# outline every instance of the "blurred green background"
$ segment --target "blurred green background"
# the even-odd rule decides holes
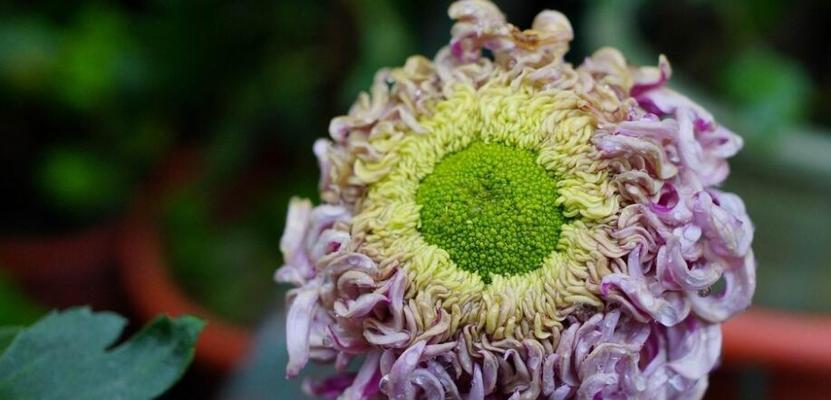
[[[49,243],[50,238],[72,238],[105,226],[114,249],[119,228],[132,208],[168,170],[164,168],[187,151],[198,155],[200,163],[187,179],[161,195],[151,221],[164,251],[164,266],[176,284],[193,301],[231,323],[250,329],[276,310],[284,289],[272,284],[271,274],[281,264],[278,244],[288,200],[294,193],[315,198],[318,169],[310,147],[315,139],[327,135],[328,119],[343,113],[379,67],[401,65],[409,54],[433,55],[449,38],[448,2],[428,0],[254,1],[0,1],[0,171],[5,195],[0,196],[0,234],[7,270],[0,277],[0,322],[28,322],[48,308],[81,301],[130,313],[134,303],[120,287],[117,257],[105,258],[111,272],[94,284],[75,283],[75,292],[56,297],[51,287],[15,268],[17,243]],[[747,149],[734,159],[727,189],[741,194],[757,227],[754,245],[759,263],[757,304],[796,311],[831,312],[831,125],[831,2],[798,0],[568,1],[497,2],[512,22],[524,29],[540,9],[555,8],[569,15],[577,35],[567,59],[576,64],[601,45],[619,46],[633,63],[656,64],[659,53],[667,54],[675,70],[672,83],[715,112],[720,121],[744,137]],[[192,385],[187,380],[173,392],[212,394],[216,385]]]

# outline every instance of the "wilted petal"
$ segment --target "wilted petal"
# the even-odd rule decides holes
[[[353,382],[343,393],[339,399],[344,400],[361,400],[368,399],[379,391],[379,387],[381,376],[379,368],[380,351],[372,351],[367,356]]]
[[[704,234],[710,241],[710,245],[717,253],[725,256],[740,257],[744,256],[749,250],[753,235],[753,228],[744,209],[744,205],[738,197],[729,193],[712,191],[708,192],[701,192],[696,195],[694,201],[694,211],[696,218],[703,230]],[[715,201],[720,202],[717,206]]]
[[[427,364],[427,370],[439,380],[444,390],[445,395],[444,397],[450,400],[460,400],[461,396],[458,391],[456,384],[445,368],[436,361],[429,361]]]
[[[382,302],[386,302],[387,298],[383,294],[373,293],[362,295],[356,300],[347,300],[344,302],[339,301],[335,303],[334,308],[335,313],[338,317],[345,318],[352,318],[358,316],[364,316],[371,312],[375,306]]]
[[[294,296],[289,308],[286,327],[287,339],[287,346],[289,358],[288,364],[286,368],[286,376],[291,377],[296,376],[308,361],[309,353],[309,341],[312,318],[315,314],[317,310],[318,290],[316,287],[295,289],[293,294]]]
[[[658,144],[654,142],[621,135],[607,135],[601,138],[598,138],[596,144],[604,157],[613,158],[617,157],[630,159],[635,158],[639,158],[645,161],[649,168],[661,179],[667,179],[677,174],[677,167],[669,161],[663,148]]]
[[[293,265],[287,265],[284,265],[276,270],[274,276],[274,281],[282,283],[289,283],[294,285],[299,286],[303,285],[306,281],[306,276],[297,268]]]
[[[627,295],[628,300],[640,310],[646,313],[665,326],[671,326],[683,320],[688,314],[690,310],[690,303],[679,292],[668,292],[657,294],[652,292],[644,280],[639,280],[624,274],[615,273],[604,277],[601,287],[601,293],[605,296],[612,287],[617,288]]]
[[[671,238],[667,245],[661,247],[658,252],[657,257],[657,273],[659,277],[663,282],[673,286],[675,289],[691,291],[704,289],[709,287],[713,284],[720,278],[722,268],[715,262],[707,261],[696,264],[688,263],[682,256],[680,243],[675,238]]]
[[[376,321],[369,321],[368,324],[367,329],[364,330],[363,335],[367,341],[377,346],[392,347],[400,347],[405,345],[410,342],[411,336],[408,332],[392,327],[387,326]]]
[[[659,63],[658,67],[654,67],[650,66],[638,68],[635,74],[635,84],[631,90],[631,96],[638,97],[644,93],[658,88],[664,85],[669,79],[671,77],[672,71],[671,67],[667,59],[663,54],[659,58]]]
[[[351,386],[355,378],[355,373],[344,373],[329,377],[319,382],[314,382],[310,380],[305,380],[303,384],[303,390],[307,395],[321,397],[329,399],[334,399],[343,394],[346,389]]]
[[[399,400],[415,399],[416,389],[411,383],[411,375],[416,368],[426,345],[425,341],[419,341],[401,354],[392,366],[390,372],[382,378],[381,385],[381,390],[392,399]]]
[[[316,156],[321,174],[319,181],[318,187],[321,191],[327,189],[331,182],[331,173],[332,164],[331,159],[328,154],[331,143],[329,140],[320,138],[316,140],[313,146],[313,152]]]
[[[477,363],[474,367],[474,369],[472,377],[470,390],[466,396],[465,395],[465,400],[483,400],[485,393],[481,369]]]
[[[323,231],[310,250],[310,255],[313,260],[320,260],[326,256],[330,256],[345,248],[349,242],[350,238],[350,234],[346,232],[330,229],[328,229]]]
[[[423,398],[441,400],[445,399],[445,394],[443,386],[438,378],[425,369],[416,369],[410,377],[412,384],[421,388],[423,394]]]
[[[286,263],[274,276],[280,282],[293,283],[297,285],[302,285],[308,279],[314,276],[314,270],[303,245],[306,237],[311,216],[312,205],[308,199],[302,199],[294,197],[290,202],[284,233],[280,241],[280,248]]]
[[[670,360],[667,365],[674,371],[688,379],[695,380],[705,376],[714,368],[720,356],[722,339],[720,325],[716,324],[706,324],[694,318],[690,319],[669,329],[668,342]]]

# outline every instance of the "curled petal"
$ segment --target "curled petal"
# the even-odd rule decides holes
[[[714,251],[720,255],[737,257],[741,257],[748,253],[753,235],[753,227],[745,211],[744,206],[740,199],[733,194],[715,191],[701,192],[695,196],[693,210],[697,220]]]
[[[334,304],[334,311],[336,316],[343,318],[350,318],[364,316],[370,313],[376,305],[382,302],[386,302],[387,298],[382,294],[374,293],[371,293],[360,296],[357,300],[348,300],[344,302],[339,301]]]
[[[558,41],[567,42],[572,40],[574,35],[572,27],[567,17],[560,12],[549,10],[544,10],[537,15],[534,20],[532,25],[532,29],[539,32],[544,32],[554,37],[554,40]]]
[[[617,288],[627,295],[627,298],[641,311],[646,313],[663,325],[670,326],[675,324],[684,319],[688,314],[690,310],[690,304],[682,295],[676,292],[669,292],[662,296],[654,294],[647,286],[645,282],[636,280],[624,274],[612,274],[605,277],[601,286],[601,291],[604,295],[608,293],[609,288],[613,287]]]
[[[314,276],[314,270],[303,245],[307,234],[308,225],[311,217],[312,208],[311,202],[307,199],[300,199],[295,197],[291,199],[284,232],[280,242],[280,248],[286,264],[277,271],[274,278],[279,282],[293,283],[298,286],[304,284],[306,280]]]
[[[411,334],[397,327],[386,325],[375,320],[369,320],[363,334],[367,341],[375,345],[380,346],[397,348],[402,347],[409,343],[412,338]]]
[[[713,115],[687,97],[666,87],[661,87],[655,90],[651,90],[636,98],[645,108],[654,110],[661,114],[668,115],[674,115],[677,111],[682,109],[691,111],[693,115],[693,120],[694,126],[698,131],[710,130],[715,126]]]
[[[599,136],[596,140],[596,144],[604,157],[613,158],[617,157],[629,159],[642,159],[657,176],[662,179],[667,179],[677,174],[677,167],[670,162],[667,158],[664,149],[659,145],[653,142],[625,136],[621,135],[607,135],[605,136]]]
[[[622,122],[618,125],[617,130],[618,134],[630,137],[649,138],[656,141],[668,141],[675,140],[679,128],[678,122],[672,119],[643,118],[643,119]]]
[[[480,354],[483,358],[482,363],[482,367],[483,385],[485,394],[489,394],[495,391],[497,382],[499,365],[497,358],[491,353],[487,351],[481,351]]]
[[[363,272],[371,275],[377,271],[377,264],[372,259],[365,255],[360,253],[348,253],[333,259],[329,264],[326,271],[334,277],[351,270]]]
[[[554,392],[557,387],[557,383],[555,371],[555,366],[559,360],[559,355],[556,353],[547,356],[544,361],[543,366],[543,386],[542,391],[543,395],[549,396]]]
[[[572,364],[572,356],[576,333],[579,328],[578,324],[572,325],[562,333],[556,352],[558,356],[559,362],[558,374],[561,380],[566,384],[573,387],[579,384],[576,373]]]
[[[341,325],[335,324],[331,324],[326,328],[329,334],[328,338],[332,340],[331,347],[332,347],[343,353],[358,354],[367,350],[367,344],[362,340],[361,336],[356,336],[356,334]]]
[[[670,286],[676,289],[692,291],[708,288],[720,278],[722,269],[716,262],[706,262],[690,265],[683,257],[680,243],[674,237],[668,244],[660,248],[657,255],[657,272],[658,276],[665,284],[665,286]]]
[[[394,328],[399,329],[403,328],[403,321],[404,317],[403,312],[404,295],[407,282],[406,273],[402,270],[398,270],[395,274],[392,280],[388,295],[390,303],[389,309],[392,317],[392,323]]]
[[[668,329],[668,344],[670,360],[667,365],[675,372],[684,377],[691,380],[696,380],[705,376],[714,368],[720,356],[722,339],[720,325],[716,324],[706,324],[694,318],[690,318],[682,323]]]
[[[636,70],[635,77],[635,84],[632,89],[630,94],[634,97],[637,97],[648,91],[664,86],[671,76],[672,70],[667,58],[663,55],[659,55],[659,67],[642,67]]]
[[[350,270],[343,273],[337,279],[337,286],[338,292],[350,298],[357,297],[359,292],[363,290],[368,290],[374,288],[377,282],[366,272]]]
[[[379,386],[381,377],[379,367],[380,351],[372,351],[366,357],[351,386],[345,390],[339,399],[344,400],[359,400],[368,399],[375,395],[379,390]]]
[[[390,372],[381,379],[381,390],[392,399],[415,399],[416,389],[411,383],[411,375],[416,368],[419,362],[426,345],[425,341],[419,341],[401,354],[392,366]]]
[[[286,226],[282,237],[280,241],[280,248],[283,253],[290,256],[295,252],[300,250],[304,240],[312,209],[312,203],[307,199],[301,199],[294,196],[290,201],[288,214],[286,220]]]
[[[318,382],[314,382],[310,380],[303,381],[303,390],[307,395],[321,397],[329,399],[334,399],[341,395],[348,387],[352,385],[356,375],[353,373],[344,373],[335,375]]]
[[[629,274],[615,273],[605,276],[601,283],[601,294],[607,296],[611,288],[615,287],[624,293],[628,301],[632,303],[638,310],[647,314],[665,326],[672,326],[686,318],[690,310],[690,303],[681,292],[665,292],[661,289],[656,289],[654,285],[649,285],[644,275],[639,256],[641,250],[636,250],[629,254],[628,270]]]
[[[500,10],[492,3],[480,0],[464,0],[452,4],[449,8],[448,13],[451,18],[457,21],[450,32],[453,37],[450,46],[451,54],[462,63],[468,63],[476,61],[480,56],[480,51],[485,42],[492,38],[491,47],[500,48],[496,43],[499,41],[500,31],[506,29],[504,17]],[[499,42],[509,43],[505,39]]]
[[[332,256],[345,249],[351,238],[350,233],[332,229],[328,229],[323,231],[310,250],[310,257],[315,260],[320,260],[327,256]]]
[[[331,177],[332,171],[331,173],[332,164],[331,159],[328,154],[331,143],[328,139],[320,139],[316,140],[313,146],[313,152],[316,156],[321,174],[318,186],[320,190],[325,190],[330,184],[332,179]]]
[[[590,375],[583,381],[578,390],[577,397],[583,399],[607,398],[610,396],[604,396],[606,390],[611,387],[614,388],[618,383],[618,375],[611,373],[596,373],[591,375]]]
[[[756,285],[755,272],[755,261],[752,251],[736,266],[731,266],[723,273],[724,287],[722,293],[710,293],[705,296],[698,292],[689,294],[693,310],[699,317],[712,322],[722,322],[737,313],[749,308]]]
[[[723,126],[717,126],[715,130],[704,135],[699,135],[698,139],[707,151],[709,155],[725,159],[736,155],[743,146],[743,139]]]
[[[293,290],[293,300],[289,308],[286,327],[287,331],[287,346],[289,358],[288,364],[286,368],[286,376],[291,377],[296,376],[308,361],[309,355],[309,340],[312,318],[316,313],[318,305],[317,301],[318,297],[318,290],[315,286],[308,288],[302,288]]]
[[[412,384],[420,387],[423,393],[423,398],[430,399],[445,399],[445,392],[441,381],[434,375],[425,369],[416,369],[410,377]]]
[[[429,361],[426,369],[438,379],[442,386],[445,394],[445,398],[453,400],[460,400],[461,396],[458,391],[456,384],[445,368],[436,361]]]
[[[350,217],[350,213],[344,207],[324,204],[313,209],[310,216],[311,223],[309,227],[309,231],[306,237],[306,249],[311,250],[319,239],[321,234],[327,229],[331,228],[336,221],[347,221]]]
[[[687,168],[697,174],[705,185],[714,185],[723,181],[729,172],[727,164],[722,158],[715,157],[704,149],[701,142],[697,138],[695,124],[703,120],[693,120],[697,117],[693,110],[689,108],[682,108],[676,111],[676,116],[679,126],[679,132],[677,144],[681,160]],[[710,119],[707,124],[713,123]]]
[[[306,275],[293,265],[286,264],[276,270],[273,278],[276,282],[285,283],[289,283],[294,285],[299,286],[303,285],[306,281]]]
[[[484,400],[485,393],[483,379],[481,369],[477,363],[473,368],[474,368],[472,377],[470,390],[466,396],[465,395],[465,400]]]

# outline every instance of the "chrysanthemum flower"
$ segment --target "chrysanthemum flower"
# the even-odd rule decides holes
[[[716,189],[729,173],[726,159],[739,151],[742,139],[717,124],[707,111],[666,86],[671,67],[662,56],[657,67],[629,67],[617,49],[600,49],[576,68],[562,60],[573,34],[568,19],[555,11],[540,12],[529,31],[509,25],[494,4],[473,0],[453,3],[448,12],[455,22],[450,43],[431,60],[414,55],[400,68],[380,70],[369,93],[361,94],[348,115],[335,118],[330,125],[331,140],[318,140],[314,148],[322,169],[320,206],[296,198],[290,205],[288,226],[280,244],[287,264],[277,271],[276,280],[296,285],[288,297],[288,376],[295,376],[309,359],[335,363],[333,378],[306,384],[311,393],[346,399],[424,399],[696,398],[706,389],[708,373],[718,364],[721,347],[720,322],[749,306],[755,285],[755,265],[750,245],[753,229],[739,197]],[[357,372],[346,372],[352,360],[361,365]]]

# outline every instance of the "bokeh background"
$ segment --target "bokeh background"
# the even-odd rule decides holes
[[[282,299],[286,289],[275,285],[270,276],[281,263],[278,245],[289,197],[299,195],[316,199],[317,166],[310,147],[315,139],[327,135],[328,120],[343,113],[380,67],[401,65],[409,54],[433,55],[448,40],[447,2],[386,0],[270,1],[157,0],[153,1],[0,1],[0,201],[0,325],[31,322],[48,309],[86,303],[130,316],[134,329],[156,313],[194,312],[210,320],[194,366],[166,398],[296,398],[300,382],[283,382]],[[798,317],[787,328],[801,330],[802,317],[812,315],[809,326],[827,326],[831,309],[831,5],[828,1],[787,0],[570,1],[497,2],[512,22],[525,29],[540,9],[555,8],[569,15],[577,35],[567,59],[576,64],[601,45],[618,46],[634,64],[656,64],[659,53],[667,54],[674,68],[673,85],[687,92],[746,140],[746,149],[732,161],[733,172],[725,187],[742,195],[757,229],[754,245],[759,263],[756,305]],[[831,359],[801,369],[798,353],[792,363],[772,367],[764,355],[726,363],[714,380],[710,398],[776,398],[831,378]],[[775,324],[765,324],[765,334],[776,336]],[[815,337],[827,350],[831,337]]]

